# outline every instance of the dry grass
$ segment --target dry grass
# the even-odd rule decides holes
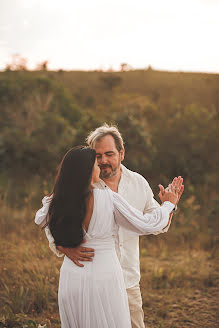
[[[214,242],[208,243],[208,247],[196,248],[186,247],[186,243],[174,244],[171,235],[175,233],[173,228],[169,234],[170,245],[168,242],[168,235],[151,238],[143,237],[141,241],[141,270],[142,274],[141,285],[146,323],[148,328],[156,328],[160,327],[171,328],[197,327],[210,328],[218,327],[217,317],[219,305],[218,267],[216,267],[218,256]],[[1,226],[0,239],[1,248],[0,259],[0,327],[13,328],[17,327],[34,328],[40,324],[49,327],[56,328],[60,327],[57,303],[57,295],[59,271],[62,261],[54,256],[49,249],[43,232],[33,222],[34,211],[27,207],[21,211],[16,211],[2,206],[0,221]]]
[[[142,260],[142,271],[141,288],[143,296],[144,308],[145,315],[148,328],[165,327],[173,328],[178,327],[199,327],[208,328],[218,327],[218,323],[219,293],[219,284],[218,268],[216,268],[216,258],[214,253],[205,251],[184,251],[174,251],[168,252],[167,257],[159,256],[160,257],[150,256]]]

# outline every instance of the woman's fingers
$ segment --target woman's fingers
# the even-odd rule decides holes
[[[174,178],[172,183],[171,186],[172,187],[171,190],[178,193],[180,192],[183,181],[183,178],[180,176],[176,177],[178,178]]]
[[[182,184],[183,180],[181,176],[179,176],[176,183],[176,188],[180,189],[180,188]]]
[[[178,194],[178,199],[180,199],[184,190],[184,185],[182,185]]]
[[[176,177],[175,177],[172,182],[171,185],[175,186],[177,182],[178,178]]]
[[[174,178],[171,184],[170,183],[166,189],[160,184],[158,185],[160,190],[159,194],[158,195],[161,201],[164,202],[167,197],[173,198],[175,203],[175,199],[176,197],[176,202],[177,204],[184,190],[183,182],[183,178],[180,176]],[[172,196],[170,196],[170,193],[172,193]],[[169,192],[169,196],[168,194]],[[173,195],[174,193],[174,197]]]
[[[172,184],[169,184],[167,188],[166,187],[165,192],[168,192],[172,190],[172,186],[171,188]]]
[[[160,188],[160,192],[162,195],[166,192],[165,191],[164,187],[160,184],[157,186]]]

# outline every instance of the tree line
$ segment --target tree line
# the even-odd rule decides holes
[[[1,170],[0,179],[1,194],[8,190],[7,198],[16,193],[16,199],[26,197],[25,192],[29,193],[30,187],[22,188],[23,184],[28,185],[37,178],[42,183],[48,182],[46,189],[50,188],[58,164],[65,152],[74,145],[83,144],[88,132],[103,123],[116,124],[124,137],[126,152],[125,164],[131,169],[143,174],[153,187],[160,183],[165,184],[176,175],[182,175],[189,187],[187,192],[198,193],[199,200],[215,198],[218,194],[218,176],[217,172],[219,159],[219,137],[218,120],[219,100],[217,92],[219,75],[193,74],[184,76],[180,73],[157,72],[149,70],[144,71],[112,73],[92,72],[40,72],[8,71],[0,73],[0,166]],[[199,190],[206,190],[205,196],[201,194]]]

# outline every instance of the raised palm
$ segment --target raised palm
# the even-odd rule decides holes
[[[183,180],[184,179],[180,176],[174,178],[171,184],[169,184],[167,188],[165,188],[161,185],[159,185],[160,191],[158,195],[162,203],[163,203],[165,198],[164,196],[166,192],[173,192],[177,194],[177,199],[178,197],[176,204],[178,203],[181,197],[184,190]]]

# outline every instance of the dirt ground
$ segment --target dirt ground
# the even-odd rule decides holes
[[[179,251],[177,255],[173,255],[168,259],[156,258],[146,258],[141,261],[143,266],[147,266],[148,272],[143,273],[141,283],[141,287],[143,298],[143,307],[145,315],[146,328],[159,328],[163,327],[168,328],[184,328],[193,327],[214,328],[219,327],[219,277],[215,259],[210,257],[207,252],[199,252],[187,254],[180,254]],[[158,269],[154,272],[154,264]],[[185,258],[186,256],[190,256],[189,260]]]

